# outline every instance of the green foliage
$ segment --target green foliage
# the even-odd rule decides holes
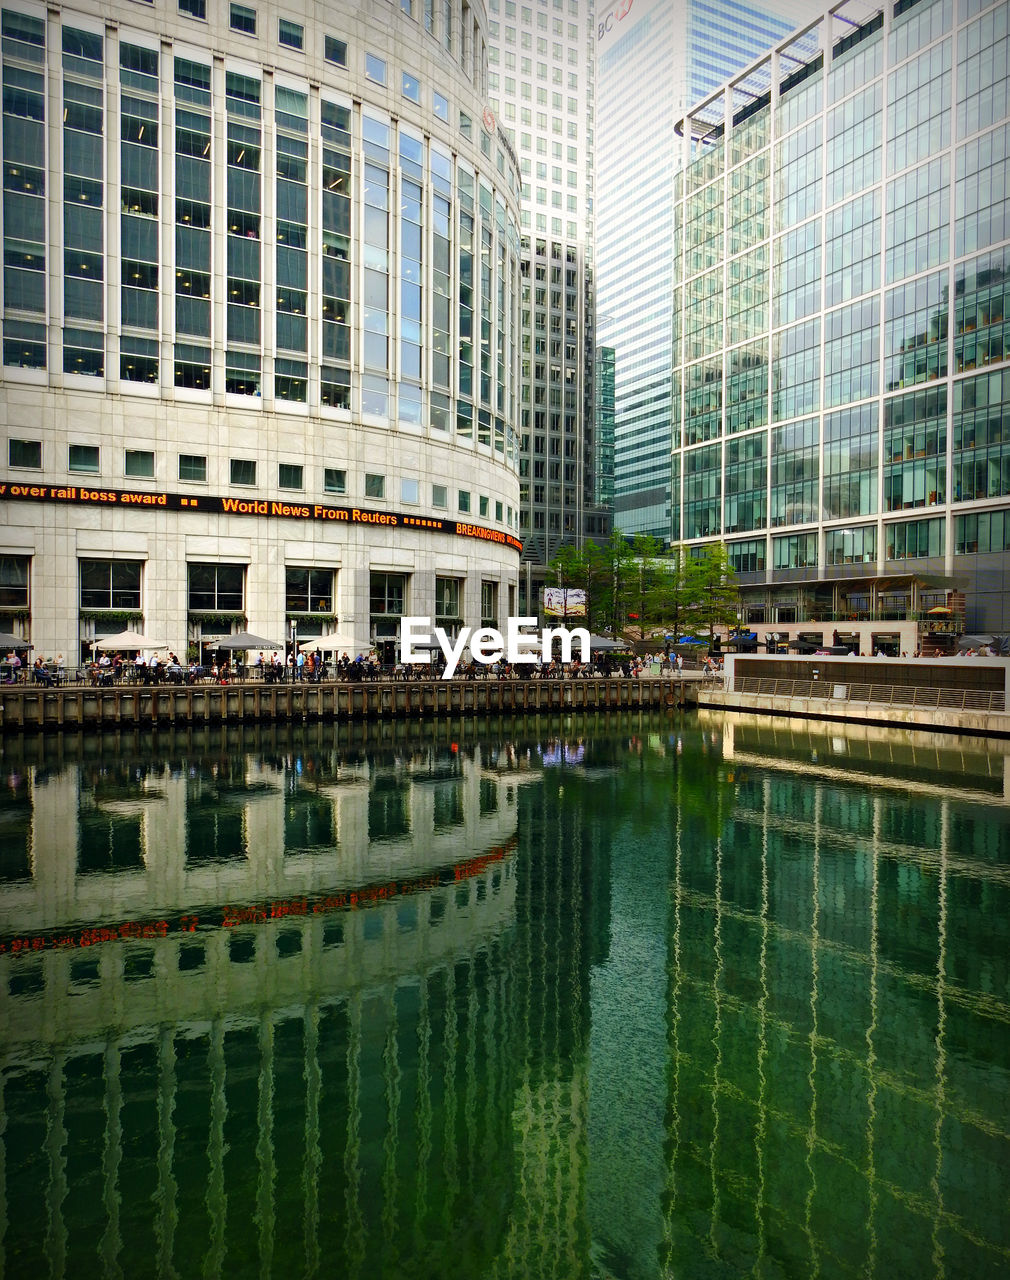
[[[141,610],[103,610],[81,609],[80,616],[91,620],[97,625],[105,626],[114,625],[119,625],[126,628],[141,621],[143,616]]]
[[[717,627],[733,627],[738,619],[739,595],[734,572],[729,562],[725,544],[720,542],[706,547],[701,558],[688,557],[685,561],[685,603],[689,623],[694,631],[712,636]]]
[[[191,611],[188,615],[190,622],[201,624],[202,630],[215,634],[219,631],[225,634],[230,632],[233,623],[238,622],[244,626],[246,621],[245,612],[211,612]]]
[[[562,588],[584,590],[587,601],[587,624],[594,632],[630,632],[643,640],[657,632],[712,634],[718,626],[732,627],[737,621],[739,594],[724,543],[711,544],[697,558],[678,545],[667,549],[654,537],[641,534],[630,540],[616,531],[604,547],[588,542],[584,547],[564,546],[548,566],[553,581]]]

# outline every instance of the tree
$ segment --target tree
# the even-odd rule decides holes
[[[664,597],[664,570],[662,562],[663,546],[660,540],[651,535],[637,534],[631,542],[632,570],[627,576],[627,617],[641,640],[645,640],[656,624],[662,620]]]
[[[567,591],[580,590],[584,592],[586,602],[585,625],[598,630],[602,627],[608,604],[609,565],[605,551],[590,541],[582,549],[569,544],[561,547],[547,567],[556,585]]]
[[[658,585],[657,615],[664,627],[678,637],[687,631],[688,621],[688,554],[684,546],[674,545],[668,550],[662,562]]]
[[[739,591],[725,545],[721,542],[706,546],[699,557],[688,556],[685,562],[685,580],[684,601],[686,617],[693,631],[707,633],[710,643],[717,627],[733,627],[738,621]]]

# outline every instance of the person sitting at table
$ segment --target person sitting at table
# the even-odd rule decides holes
[[[134,667],[135,677],[137,682],[146,685],[149,681],[147,660],[142,652],[138,652],[134,660]]]
[[[53,680],[41,656],[34,661],[32,672],[33,682],[48,687],[53,687]]]

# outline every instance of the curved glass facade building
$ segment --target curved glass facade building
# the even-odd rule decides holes
[[[411,0],[284,10],[213,0],[125,0],[90,12],[28,4],[3,8],[4,293],[3,332],[4,527],[0,536],[0,625],[17,625],[41,650],[76,655],[101,636],[138,628],[176,648],[247,626],[267,636],[306,638],[338,630],[391,652],[401,613],[429,614],[450,623],[496,622],[507,613],[518,577],[519,174],[513,151],[484,105],[487,20],[483,2]]]
[[[974,0],[904,0],[896,5],[837,5],[696,107],[680,126],[687,165],[675,183],[673,537],[696,547],[722,537],[745,590],[745,622],[791,623],[919,617],[955,602],[969,632],[1007,629],[1010,474],[1008,344],[1004,314],[1010,256],[1006,63],[1010,6]]]

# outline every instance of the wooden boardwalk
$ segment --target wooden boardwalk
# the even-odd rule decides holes
[[[0,731],[10,733],[159,725],[238,724],[253,722],[433,717],[656,708],[679,705],[696,690],[692,682],[665,678],[607,678],[528,680],[443,680],[265,684],[257,681],[220,685],[76,687],[49,689],[27,685],[0,690]]]

